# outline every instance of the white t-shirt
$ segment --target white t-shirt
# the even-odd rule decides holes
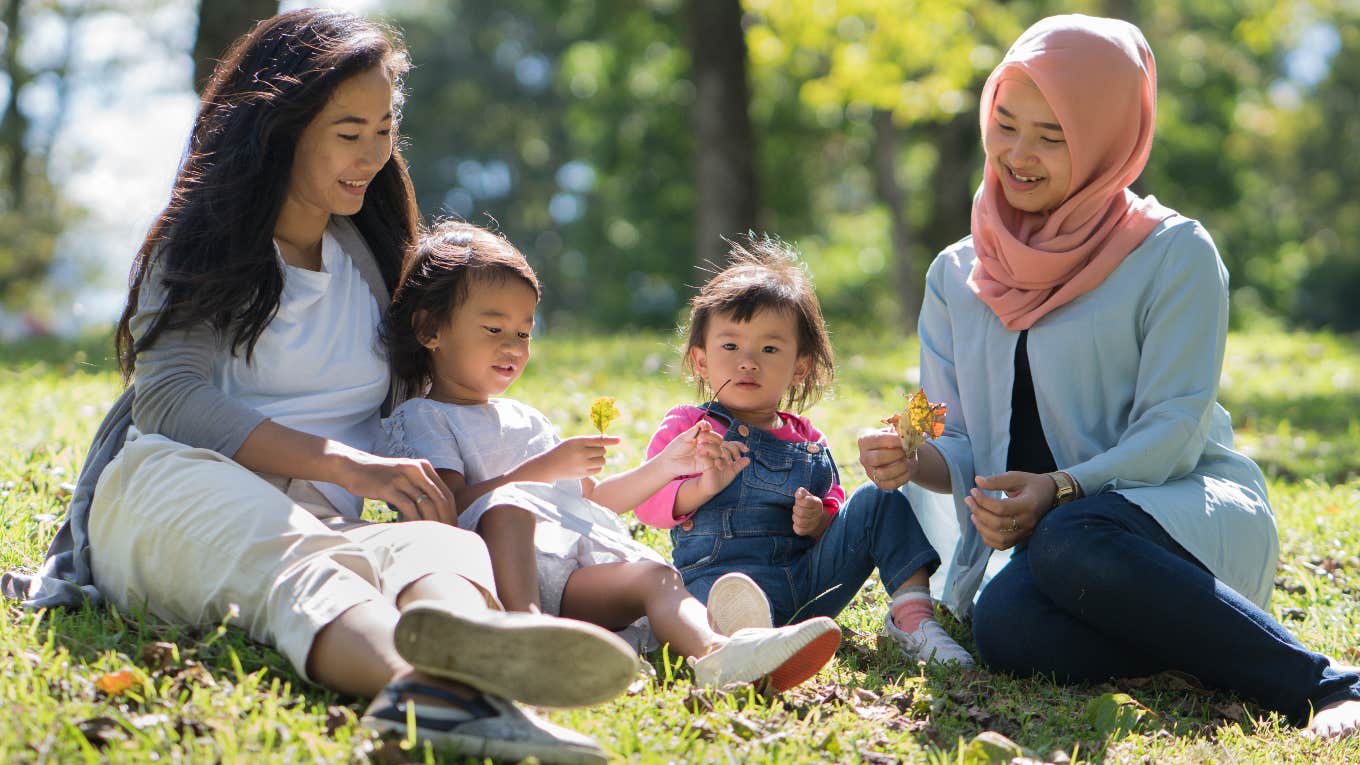
[[[227,394],[252,407],[278,424],[372,452],[380,435],[379,410],[388,392],[390,371],[377,334],[382,311],[359,271],[328,229],[322,237],[322,271],[311,271],[282,263],[285,280],[278,311],[257,341],[251,361],[224,351],[214,362],[212,382]],[[316,482],[316,487],[344,516],[359,517],[363,500],[333,484]]]

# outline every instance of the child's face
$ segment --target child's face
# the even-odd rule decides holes
[[[467,296],[454,311],[446,325],[438,329],[434,336],[421,339],[431,355],[433,371],[431,398],[459,403],[483,403],[490,397],[502,394],[522,373],[530,355],[530,336],[533,328],[537,297],[533,289],[518,278],[476,279],[468,284]]]
[[[798,354],[796,319],[791,312],[763,310],[753,315],[749,322],[739,323],[727,314],[715,314],[710,318],[704,343],[691,349],[693,367],[714,391],[721,389],[717,396],[718,401],[735,415],[775,411],[791,386],[801,381],[808,374],[809,360]]]

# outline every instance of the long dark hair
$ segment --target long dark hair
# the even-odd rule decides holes
[[[809,358],[809,371],[801,382],[791,387],[786,396],[787,405],[799,413],[818,401],[834,378],[834,354],[811,277],[792,246],[773,236],[752,236],[730,241],[729,263],[703,286],[691,302],[691,310],[686,329],[683,365],[696,382],[698,395],[702,398],[709,395],[708,384],[693,366],[692,349],[705,345],[711,318],[718,314],[739,323],[749,322],[756,313],[767,310],[783,312],[794,318],[797,331],[797,354]]]
[[[134,374],[136,353],[154,344],[162,332],[208,324],[226,340],[232,353],[250,358],[254,345],[277,311],[284,279],[271,238],[286,195],[297,142],[306,125],[319,113],[342,82],[375,66],[384,66],[392,78],[397,100],[409,62],[399,39],[389,29],[351,14],[321,9],[301,9],[266,19],[230,46],[205,87],[186,157],[176,178],[169,203],[153,225],[137,255],[130,275],[128,300],[117,328],[116,347],[125,382]],[[395,145],[392,156],[369,185],[361,211],[351,218],[372,251],[389,291],[394,288],[419,220],[407,167]],[[134,340],[130,327],[147,274],[155,268],[168,296],[150,327]]]
[[[380,334],[388,353],[399,400],[423,394],[432,382],[433,375],[430,354],[423,343],[449,321],[457,307],[462,304],[476,280],[520,279],[541,297],[540,286],[535,273],[519,250],[501,235],[469,223],[453,220],[440,221],[423,235],[403,270],[399,285],[385,314]]]

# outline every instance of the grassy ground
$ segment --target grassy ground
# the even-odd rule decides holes
[[[981,731],[997,730],[1050,762],[1347,762],[1360,760],[1360,743],[1323,744],[1304,741],[1278,719],[1230,696],[1208,692],[1175,676],[1124,680],[1100,687],[1066,688],[1043,681],[908,665],[892,650],[878,648],[875,632],[886,600],[874,580],[841,619],[846,638],[837,659],[812,682],[776,701],[695,691],[688,669],[655,655],[656,677],[641,679],[627,696],[594,709],[551,712],[552,719],[596,736],[617,758],[637,762],[978,762],[969,743]],[[439,754],[370,736],[354,724],[362,703],[305,685],[274,651],[250,643],[233,627],[185,630],[109,609],[34,614],[7,603],[0,629],[0,762],[161,761],[192,762],[441,761]],[[1231,337],[1222,396],[1239,429],[1239,445],[1260,461],[1270,477],[1284,547],[1271,610],[1311,647],[1356,661],[1360,634],[1360,340],[1327,336],[1255,333]],[[37,564],[63,513],[66,497],[98,419],[120,389],[104,336],[77,343],[39,343],[0,349],[0,559],[0,569]],[[541,338],[528,372],[511,393],[545,411],[568,435],[585,433],[587,404],[598,394],[616,395],[624,414],[614,431],[626,439],[611,461],[618,469],[634,463],[663,410],[694,395],[675,371],[674,340],[658,335]],[[866,334],[837,338],[840,375],[834,397],[810,412],[836,447],[847,486],[863,482],[851,449],[856,432],[888,413],[915,379],[916,346]],[[1110,692],[1125,692],[1142,704],[1118,730],[1087,716]],[[126,669],[133,687],[115,696],[99,687]],[[665,550],[665,536],[644,531],[644,538]],[[949,623],[957,636],[967,640],[967,628]]]

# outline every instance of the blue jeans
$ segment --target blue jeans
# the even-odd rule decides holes
[[[991,668],[1019,675],[1043,674],[1067,682],[1099,682],[1115,677],[1141,677],[1167,670],[1186,671],[1208,685],[1236,692],[1303,725],[1311,711],[1344,699],[1360,699],[1360,675],[1337,673],[1323,655],[1308,651],[1266,612],[1220,581],[1164,531],[1153,518],[1117,493],[1105,493],[1060,506],[1043,518],[1026,547],[1016,549],[1011,561],[984,589],[974,611],[973,630],[980,659]]]
[[[884,492],[868,483],[856,490],[833,518],[821,537],[803,552],[782,565],[775,562],[760,564],[748,559],[728,562],[719,557],[705,565],[682,571],[688,590],[705,603],[714,580],[728,571],[740,571],[752,577],[769,596],[775,625],[820,616],[835,617],[849,604],[876,567],[889,594],[902,585],[912,574],[923,568],[932,573],[938,566],[941,558],[927,540],[905,496],[899,492]]]

